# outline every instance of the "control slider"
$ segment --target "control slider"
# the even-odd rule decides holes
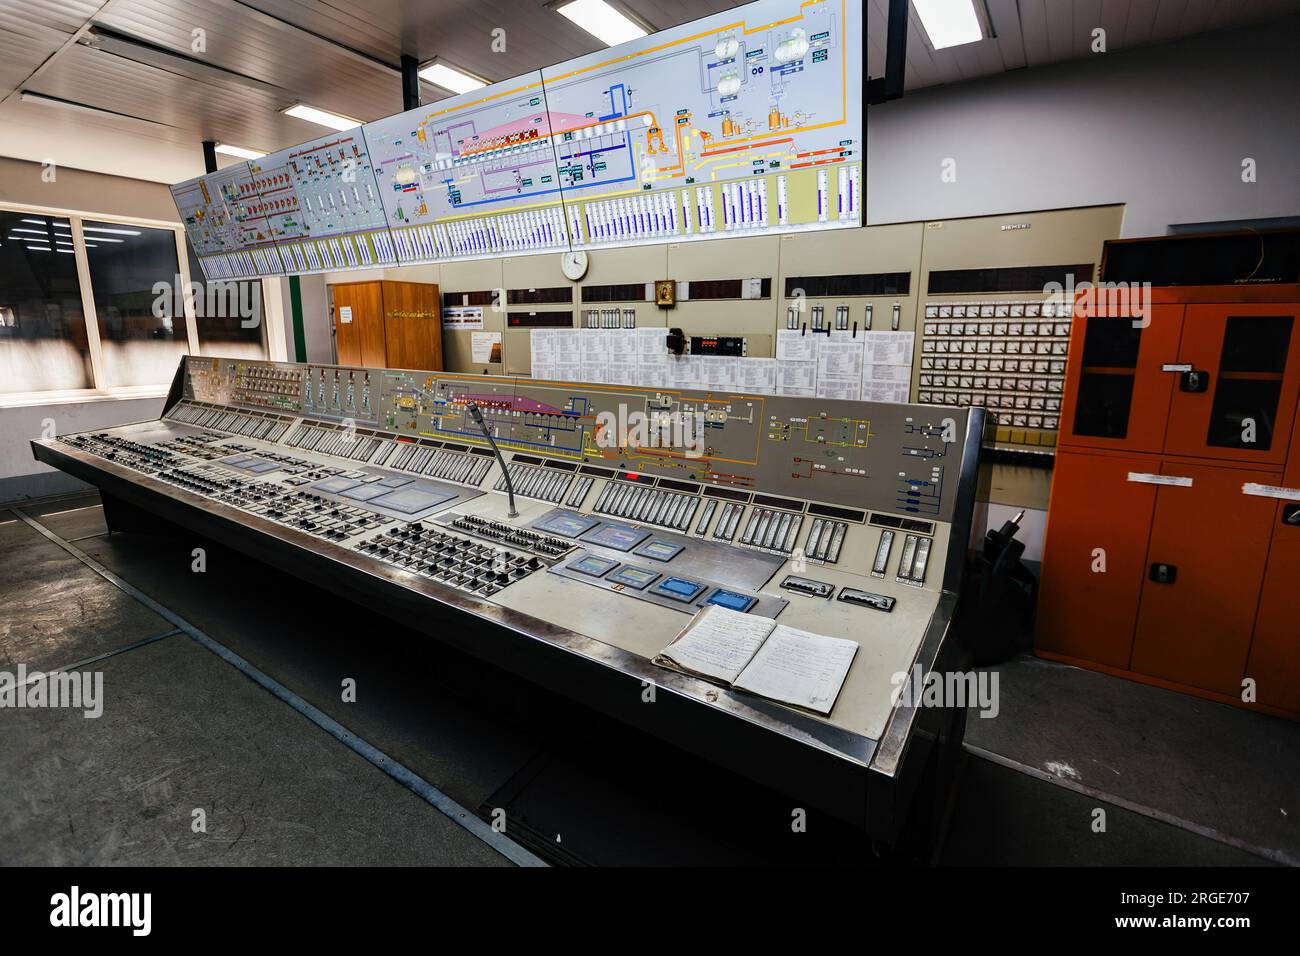
[[[897,600],[893,597],[854,588],[845,587],[841,589],[838,600],[860,605],[884,612],[891,612]]]
[[[793,575],[789,575],[781,582],[780,587],[810,596],[824,598],[829,598],[834,591],[834,586],[828,583]]]

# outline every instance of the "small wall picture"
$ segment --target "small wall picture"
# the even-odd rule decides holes
[[[676,280],[666,279],[664,280],[657,280],[655,283],[655,301],[657,306],[664,307],[671,307],[675,306],[676,298]]]

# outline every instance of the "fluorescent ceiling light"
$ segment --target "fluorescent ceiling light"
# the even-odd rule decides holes
[[[298,104],[282,111],[284,114],[339,131],[346,131],[360,125],[360,121],[349,118],[304,104]]]
[[[46,234],[46,230],[30,229],[15,227],[10,230],[11,237],[16,233],[34,234],[44,237]]]
[[[25,247],[29,251],[54,251],[48,246],[32,246],[30,245]]]
[[[19,97],[21,102],[54,107],[110,118],[116,121],[127,121],[165,129],[172,129],[167,124],[76,102],[29,91],[22,90]]]
[[[244,159],[255,159],[263,157],[268,154],[264,152],[228,144],[220,143],[215,146],[215,152]]]
[[[635,22],[603,0],[572,0],[556,8],[557,12],[608,46],[613,46],[646,36],[648,32]]]
[[[45,219],[33,218],[24,218],[19,221],[25,223],[45,226],[49,224],[49,221]],[[55,223],[56,227],[57,227],[61,224]]]
[[[419,76],[439,87],[460,94],[467,93],[485,87],[486,82],[457,68],[452,67],[444,62],[435,60],[419,70]]]
[[[140,231],[127,229],[87,226],[83,226],[83,231],[88,232],[134,236],[141,235]]]
[[[978,41],[985,37],[972,0],[913,0],[913,4],[934,49],[939,50]]]

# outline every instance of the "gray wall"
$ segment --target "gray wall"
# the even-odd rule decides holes
[[[44,437],[48,419],[54,436],[156,418],[161,414],[164,398],[77,401],[57,404],[42,404],[0,408],[0,502],[48,495],[85,487],[81,482],[34,460],[29,441]]]
[[[0,201],[109,215],[117,215],[179,223],[179,216],[168,187],[161,184],[62,167],[55,169],[55,182],[45,182],[42,178],[43,167],[37,163],[0,156]]]
[[[867,110],[867,214],[869,224],[962,217],[1117,202],[1127,204],[1123,236],[1165,235],[1170,224],[1282,217],[1300,213],[1300,18],[1288,18],[1250,29],[1197,37],[1158,47],[1095,55],[1083,60],[1003,74],[990,79],[907,94],[904,98]],[[1242,158],[1257,160],[1257,183],[1241,182]],[[956,182],[940,182],[941,163],[948,156],[956,160]]]

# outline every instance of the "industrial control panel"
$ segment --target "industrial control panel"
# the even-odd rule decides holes
[[[421,627],[431,603],[478,623],[466,648],[533,676],[539,666],[579,699],[613,702],[625,688],[634,703],[645,685],[661,685],[692,714],[671,736],[690,748],[753,734],[751,775],[777,786],[802,786],[771,771],[797,759],[840,782],[809,796],[860,818],[863,804],[846,797],[863,785],[893,787],[918,727],[947,717],[894,706],[895,676],[955,652],[948,636],[971,526],[983,414],[982,410],[757,394],[728,389],[680,389],[393,369],[187,357],[160,420],[32,442],[37,457],[100,486],[111,524],[121,512],[116,500],[194,528],[311,581],[371,596],[373,609]],[[654,659],[697,615],[713,606],[858,644],[829,708],[814,713],[656,666]],[[670,711],[635,707],[620,714],[635,723]]]

